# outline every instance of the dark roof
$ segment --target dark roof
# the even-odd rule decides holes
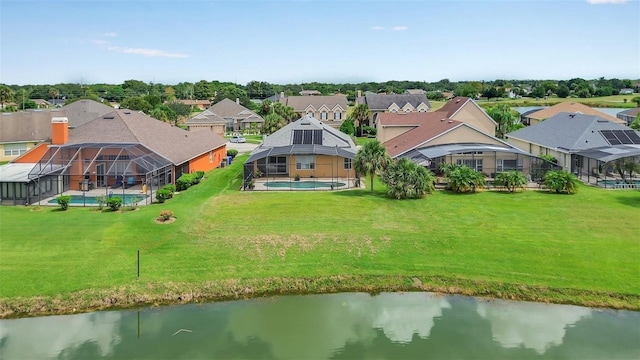
[[[440,111],[446,112],[448,117],[450,117],[462,108],[467,102],[471,100],[471,98],[458,96],[450,100],[441,107],[441,108],[437,110]]]
[[[443,117],[443,113],[416,113],[421,115],[420,118],[419,126],[387,141],[383,144],[389,155],[393,158],[414,148],[428,141],[441,134],[464,124],[461,122]]]
[[[113,111],[113,107],[88,99],[82,99],[61,107],[66,111],[68,119],[68,124],[70,128],[74,128]]]
[[[44,141],[51,138],[52,130],[51,121],[53,117],[63,117],[67,116],[65,111],[60,109],[44,109],[38,110],[20,112],[4,113],[0,114],[0,143],[28,141]]]
[[[617,114],[618,115],[624,115],[633,117],[637,116],[640,111],[640,107],[636,108],[635,108],[622,111]]]
[[[225,98],[192,118],[186,122],[187,125],[196,124],[204,124],[225,123],[225,119],[237,119],[242,121],[240,122],[264,122],[263,118],[247,108],[227,98]]]
[[[607,162],[615,160],[626,157],[640,156],[640,148],[636,146],[622,145],[618,145],[614,146],[607,146],[599,147],[581,151],[576,153],[578,155],[602,161]]]
[[[226,140],[210,131],[200,131],[190,132],[150,117],[141,112],[123,109],[114,111],[82,125],[75,129],[70,131],[68,144],[95,143],[139,143],[168,159],[178,165],[207,152],[225,145]]]
[[[371,111],[388,109],[394,103],[401,108],[405,106],[407,103],[411,104],[414,108],[418,107],[423,102],[427,107],[432,108],[425,94],[390,94],[386,95],[372,94],[366,94],[364,97],[364,101]]]
[[[546,120],[534,125],[513,132],[506,135],[509,138],[517,139],[536,144],[553,149],[559,148],[568,151],[576,151],[603,146],[608,146],[609,144],[600,132],[602,130],[628,130],[627,127],[611,122],[599,116],[570,113],[559,113]]]

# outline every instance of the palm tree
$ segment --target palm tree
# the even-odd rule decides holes
[[[527,183],[526,177],[521,173],[517,171],[510,171],[508,172],[502,172],[497,174],[495,178],[495,184],[498,186],[504,186],[508,191],[512,193],[519,188],[524,189]]]
[[[428,193],[435,191],[434,182],[435,178],[431,172],[425,168],[406,158],[402,158],[389,164],[381,175],[382,180],[387,186],[387,194],[391,197],[398,199],[411,198],[422,198]]]
[[[362,131],[361,130],[362,125],[366,122],[368,124],[369,119],[370,115],[370,110],[366,104],[358,104],[353,110],[351,114],[352,119],[353,119],[356,130],[356,136],[361,136]]]
[[[465,165],[461,165],[456,168],[449,173],[448,177],[449,183],[449,187],[455,192],[475,192],[477,188],[483,188],[485,185],[485,179],[483,175],[478,171],[474,169],[469,168]]]
[[[275,132],[281,128],[286,124],[282,116],[276,113],[272,113],[264,116],[263,132],[266,134],[271,134]]]
[[[567,171],[561,170],[556,171],[549,171],[545,174],[544,181],[545,186],[550,189],[555,191],[556,193],[565,192],[569,194],[573,194],[577,193],[579,180],[571,173]]]
[[[362,174],[367,174],[370,178],[371,188],[371,192],[373,192],[373,183],[375,174],[380,173],[390,164],[391,160],[385,149],[379,141],[374,140],[365,143],[355,156],[355,168],[357,173]]]

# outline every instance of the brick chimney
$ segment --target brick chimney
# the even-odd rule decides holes
[[[52,122],[52,145],[63,145],[67,143],[68,139],[68,117],[52,117],[51,124]]]

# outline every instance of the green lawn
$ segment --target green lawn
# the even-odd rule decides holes
[[[630,100],[638,95],[634,94],[632,95],[617,95],[601,97],[581,98],[560,98],[550,97],[546,100],[543,98],[538,99],[525,97],[518,99],[492,99],[489,101],[482,99],[476,101],[479,105],[485,107],[500,103],[506,103],[513,107],[526,106],[551,106],[561,102],[578,102],[591,107],[616,108],[633,108],[638,105]]]
[[[277,292],[302,288],[275,279],[322,279],[329,282],[356,276],[355,284],[345,287],[371,290],[398,289],[390,283],[420,278],[426,289],[473,294],[640,309],[640,191],[608,191],[582,186],[577,194],[572,196],[533,191],[515,194],[489,192],[461,196],[440,191],[421,200],[399,201],[384,198],[380,183],[373,194],[366,190],[335,192],[240,192],[241,165],[247,156],[240,156],[231,166],[208,173],[204,181],[165,203],[142,207],[135,211],[111,213],[88,208],[70,208],[66,213],[50,207],[0,207],[0,309],[15,308],[30,298],[79,297],[99,297],[91,292],[103,290],[152,293],[137,302],[154,303],[154,296],[162,297],[174,283],[178,292],[214,282],[250,283],[258,287],[262,280],[271,283],[264,291]],[[156,224],[154,220],[162,209],[173,210],[178,220],[171,224]],[[324,284],[305,287],[311,291],[346,288]],[[141,279],[136,278],[136,250],[141,252]]]

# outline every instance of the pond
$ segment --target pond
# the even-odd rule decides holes
[[[461,296],[448,296],[418,292],[414,293],[383,293],[374,296],[362,293],[270,297],[249,300],[90,313],[74,315],[4,320],[0,321],[0,359],[45,359],[49,358],[86,359],[100,358],[117,359],[426,359],[640,359],[640,313],[636,312],[593,309],[582,307],[524,302],[485,300]]]

